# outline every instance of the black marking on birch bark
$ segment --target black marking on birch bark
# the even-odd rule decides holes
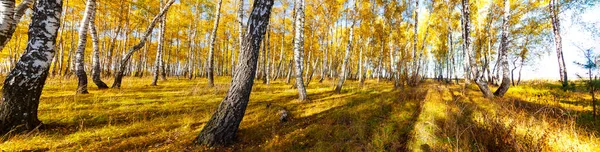
[[[16,132],[20,132],[34,129],[41,124],[37,116],[37,110],[42,90],[46,80],[51,62],[55,52],[55,47],[57,32],[60,26],[59,22],[62,9],[62,1],[58,0],[39,0],[34,7],[28,34],[29,35],[28,44],[24,53],[17,64],[4,81],[3,97],[0,103],[0,136],[12,131]]]

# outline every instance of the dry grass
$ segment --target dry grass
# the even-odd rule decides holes
[[[594,121],[586,119],[585,110],[578,111],[557,107],[551,104],[537,104],[520,98],[531,97],[538,92],[548,92],[561,91],[557,88],[549,88],[525,86],[512,88],[504,99],[497,98],[492,100],[484,99],[479,91],[471,86],[466,90],[457,85],[428,85],[427,88],[432,88],[424,105],[423,112],[419,119],[413,132],[409,149],[416,151],[579,151],[600,151],[600,140],[596,135],[597,129],[580,123],[593,124]],[[568,92],[569,96],[583,95],[576,92]],[[578,101],[573,102],[586,102]]]
[[[76,81],[71,79],[50,78],[43,92],[39,110],[39,117],[47,126],[29,133],[5,137],[0,146],[0,150],[9,151],[33,150],[68,151],[84,150],[89,151],[178,151],[182,150],[197,151],[212,150],[277,151],[486,151],[494,150],[509,151],[598,151],[599,145],[597,122],[592,121],[588,116],[589,106],[585,106],[586,93],[574,92],[561,92],[553,83],[534,83],[512,88],[505,99],[483,99],[478,91],[470,89],[466,91],[457,85],[442,85],[428,81],[419,87],[393,90],[392,83],[369,81],[362,88],[355,81],[348,81],[342,94],[333,93],[333,81],[313,82],[308,88],[310,102],[296,101],[296,90],[280,81],[275,81],[268,86],[257,80],[235,145],[213,149],[193,145],[192,142],[228,90],[229,77],[218,77],[215,88],[207,88],[205,79],[192,80],[171,78],[155,87],[149,86],[151,78],[126,78],[121,89],[96,90],[90,83],[90,95],[75,95]],[[289,110],[292,115],[288,122],[280,123],[278,114],[280,107]],[[554,102],[555,96],[560,96],[560,102]]]
[[[96,90],[90,83],[90,95],[75,95],[76,81],[72,79],[49,79],[44,89],[39,109],[40,120],[46,124],[45,128],[10,137],[0,144],[0,149],[7,151],[26,150],[58,150],[63,151],[84,150],[88,151],[157,150],[201,150],[205,148],[192,145],[193,140],[224,96],[228,88],[229,78],[219,77],[215,88],[206,88],[206,79],[186,80],[171,78],[155,87],[149,86],[151,79],[126,78],[121,89]],[[401,96],[400,91],[394,91],[391,84],[385,83],[369,82],[363,87],[359,87],[357,83],[349,81],[342,94],[333,94],[333,81],[327,81],[321,84],[313,83],[307,88],[311,101],[301,102],[295,100],[297,95],[296,90],[278,80],[267,86],[260,81],[256,81],[246,115],[240,126],[239,138],[235,145],[223,148],[233,150],[306,150],[310,149],[325,150],[389,150],[402,147],[403,138],[410,129],[410,121],[417,107],[418,101]],[[292,120],[279,124],[276,107],[285,108],[291,112]]]

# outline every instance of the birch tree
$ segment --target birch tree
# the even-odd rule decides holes
[[[501,84],[494,94],[495,96],[499,96],[502,97],[508,90],[510,86],[510,78],[508,58],[508,47],[509,43],[508,38],[509,34],[510,18],[510,0],[504,0],[504,9],[503,20],[502,29],[501,40],[500,49],[499,53],[500,53],[499,63],[501,63],[503,76]]]
[[[220,104],[217,110],[206,124],[200,133],[194,141],[197,144],[201,144],[211,146],[217,146],[231,144],[236,137],[239,125],[243,118],[247,106],[254,81],[260,49],[260,44],[266,32],[273,4],[273,0],[255,0],[253,9],[248,21],[248,28],[245,34],[241,52],[240,53],[236,71],[233,76],[232,82],[226,96]]]
[[[62,1],[58,0],[38,0],[33,8],[32,21],[29,27],[28,37],[29,37],[25,52],[21,57],[15,67],[5,79],[2,93],[3,97],[0,103],[0,135],[3,135],[10,131],[20,132],[34,129],[42,123],[38,118],[38,111],[39,100],[47,77],[51,62],[55,52],[57,33],[60,26],[60,22],[62,7]]]
[[[216,42],[217,31],[218,29],[221,12],[221,10],[222,0],[219,0],[217,4],[217,8],[215,12],[215,16],[213,29],[212,30],[209,41],[210,45],[209,44],[208,64],[207,74],[208,80],[208,86],[213,88],[214,84],[214,58],[214,53]]]
[[[84,57],[87,39],[87,34],[89,22],[93,12],[92,11],[95,0],[87,0],[84,15],[80,23],[79,32],[78,46],[75,57],[75,72],[78,78],[78,82],[77,93],[84,94],[88,94],[87,86],[88,82],[87,79],[87,75],[85,71],[85,67]]]
[[[164,72],[163,66],[164,67],[163,53],[164,49],[165,30],[166,24],[166,12],[165,15],[162,16],[160,20],[159,30],[158,37],[158,46],[156,52],[155,64],[153,74],[153,80],[151,84],[153,86],[157,86],[157,83],[160,72],[161,74],[161,70],[162,68]]]
[[[20,20],[25,13],[28,8],[32,5],[34,0],[23,0],[19,5],[15,7],[15,0],[0,0],[0,53],[4,47],[9,41],[12,37]]]
[[[101,80],[100,75],[101,71],[100,64],[99,40],[98,34],[96,28],[95,22],[96,14],[97,2],[94,0],[94,2],[91,9],[91,12],[89,24],[89,28],[92,39],[93,50],[92,55],[92,80],[96,85],[99,89],[105,89],[109,87]]]
[[[245,26],[243,21],[244,17],[244,0],[239,0],[238,7],[238,16],[237,20],[239,25],[238,28],[238,34],[239,32],[238,39],[239,44],[238,51],[239,52],[243,51],[242,50],[243,41],[244,35],[243,36],[245,27],[246,29],[246,24]],[[231,69],[232,75],[235,71],[235,62],[232,58],[232,65]],[[233,52],[232,55],[234,54]]]
[[[339,75],[339,80],[335,90],[336,93],[341,93],[344,81],[345,81],[347,72],[347,66],[349,61],[350,55],[350,51],[352,50],[352,46],[354,34],[355,19],[354,21],[354,18],[351,24],[347,46],[345,51],[345,55],[343,60],[341,68],[341,72]]]
[[[463,42],[464,47],[465,55],[468,60],[468,65],[470,70],[473,75],[473,81],[476,83],[480,90],[486,98],[491,98],[494,96],[490,89],[489,88],[487,82],[482,81],[482,77],[483,73],[479,71],[473,50],[471,42],[470,29],[471,31],[470,22],[470,5],[469,0],[462,0],[463,8],[462,7],[463,19],[463,34],[464,44]],[[469,74],[465,74],[465,81],[468,82],[470,81],[467,79]]]
[[[295,0],[295,12],[294,39],[294,63],[296,79],[296,84],[299,94],[299,100],[303,101],[308,99],[302,76],[303,72],[304,54],[304,16],[305,18],[304,10],[305,0]]]
[[[554,35],[554,41],[558,59],[559,69],[560,78],[563,87],[567,87],[568,85],[568,80],[566,67],[562,50],[562,39],[560,31],[560,24],[559,11],[560,13],[559,6],[555,3],[557,3],[557,0],[550,0],[549,6],[550,14],[551,21]]]
[[[134,53],[142,48],[145,44],[148,38],[151,34],[156,24],[160,19],[168,10],[175,0],[170,0],[153,19],[148,26],[141,39],[141,41],[129,49],[129,51],[122,57],[120,65],[115,73],[115,77],[114,82],[111,88],[120,88],[121,86],[122,79],[124,75],[124,71],[126,70],[128,62],[133,54]]]

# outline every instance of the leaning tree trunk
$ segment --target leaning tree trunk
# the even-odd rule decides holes
[[[508,47],[508,43],[509,45],[508,39],[510,12],[510,0],[504,0],[505,9],[504,10],[503,20],[501,41],[500,52],[500,61],[502,65],[503,74],[503,78],[500,86],[496,91],[494,94],[496,96],[503,97],[504,95],[508,90],[510,86],[509,66],[508,59],[508,51],[507,53]]]
[[[562,82],[563,87],[567,87],[568,85],[567,71],[562,50],[562,38],[560,34],[560,23],[558,6],[555,4],[557,0],[550,0],[550,5],[549,3],[551,21],[553,26],[553,30],[556,49],[558,59],[559,67],[560,79]]]
[[[209,48],[208,61],[208,69],[207,73],[208,79],[208,85],[209,87],[213,87],[214,85],[214,58],[214,52],[216,43],[215,43],[218,29],[221,12],[220,13],[222,2],[222,0],[219,0],[217,4],[217,8],[215,14],[216,15],[213,28],[211,34],[209,42],[210,43]]]
[[[78,78],[78,84],[77,93],[84,94],[88,94],[87,85],[88,84],[87,77],[84,66],[85,65],[84,56],[86,46],[87,38],[88,25],[93,12],[92,13],[94,5],[95,1],[93,0],[87,0],[86,3],[85,13],[80,23],[79,31],[79,35],[78,46],[75,57],[75,72]]]
[[[342,64],[340,76],[339,74],[339,80],[335,90],[336,93],[341,93],[343,85],[344,82],[346,78],[346,74],[347,66],[349,61],[350,55],[350,51],[352,50],[352,46],[353,34],[355,24],[354,21],[353,21],[351,25],[349,34],[348,43],[346,48],[344,60]]]
[[[99,46],[99,41],[98,34],[96,29],[95,20],[96,8],[97,4],[95,0],[94,1],[92,5],[90,16],[89,27],[89,28],[92,39],[93,48],[92,59],[92,79],[93,81],[99,89],[105,89],[109,87],[102,81],[100,77],[101,71],[100,67]]]
[[[220,104],[217,110],[206,124],[195,140],[195,143],[212,146],[226,145],[232,143],[236,136],[239,125],[243,118],[248,103],[254,80],[260,48],[260,44],[263,38],[267,28],[271,11],[273,4],[273,0],[255,0],[252,12],[248,22],[248,29],[244,36],[243,46],[239,56],[239,60],[236,71],[233,77],[231,86],[226,96]]]
[[[296,7],[295,14],[295,23],[294,27],[295,33],[294,31],[295,36],[294,41],[294,60],[296,80],[296,86],[298,90],[299,94],[299,100],[303,101],[308,99],[302,76],[303,71],[303,67],[304,45],[304,0],[296,0],[295,2],[298,6]]]
[[[462,12],[464,16],[463,21],[464,19],[463,36],[465,41],[464,42],[464,46],[466,47],[465,52],[469,62],[471,72],[474,76],[473,79],[474,81],[480,89],[480,90],[486,98],[490,98],[495,97],[489,88],[487,83],[481,80],[482,79],[481,75],[483,74],[479,71],[475,57],[475,56],[472,51],[472,47],[470,35],[470,7],[469,0],[462,0],[463,6]],[[464,82],[468,82],[467,78],[466,81]]]
[[[112,86],[112,88],[120,88],[121,86],[122,79],[124,75],[124,71],[125,71],[130,58],[131,58],[132,54],[141,49],[145,44],[147,40],[159,19],[168,11],[169,7],[173,4],[175,0],[170,0],[161,10],[159,14],[157,14],[149,25],[147,29],[142,37],[141,41],[137,44],[130,48],[128,52],[123,57],[120,65],[117,72],[115,73],[115,77],[114,82]]]
[[[52,58],[54,57],[57,34],[60,24],[59,24],[62,8],[62,1],[58,0],[38,0],[33,8],[32,19],[28,33],[29,37],[27,48],[19,61],[9,75],[5,79],[3,90],[3,97],[0,103],[0,135],[3,135],[11,131],[20,132],[34,129],[42,123],[37,116],[37,112],[39,101],[48,73]]]
[[[12,37],[21,18],[25,13],[28,8],[33,4],[33,0],[23,0],[15,9],[15,0],[0,0],[0,53],[4,47],[9,41]]]

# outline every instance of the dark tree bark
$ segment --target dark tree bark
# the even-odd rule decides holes
[[[509,71],[508,51],[508,47],[509,43],[508,38],[509,31],[510,7],[510,1],[508,0],[504,0],[505,9],[504,10],[503,20],[501,41],[500,52],[500,62],[502,67],[503,73],[503,78],[500,86],[496,91],[494,94],[496,96],[503,97],[510,87],[510,85],[511,79],[509,75],[510,69]]]
[[[206,124],[195,140],[195,143],[211,146],[216,146],[231,144],[235,138],[240,123],[243,118],[247,106],[254,81],[260,48],[260,44],[263,38],[267,28],[271,11],[273,4],[273,0],[255,0],[253,9],[248,22],[248,29],[244,36],[243,46],[239,56],[239,62],[227,95],[220,104],[217,110]]]
[[[93,48],[92,59],[92,80],[96,85],[99,89],[106,89],[109,87],[101,80],[100,75],[101,71],[100,67],[99,46],[99,41],[98,34],[96,29],[95,20],[97,4],[95,0],[94,1],[91,10],[92,11],[90,15],[89,28],[92,39]]]
[[[60,26],[60,19],[62,8],[62,1],[58,0],[38,0],[33,8],[32,21],[30,25],[28,34],[29,36],[27,48],[19,61],[9,75],[5,79],[3,90],[3,97],[0,103],[0,135],[3,135],[11,131],[20,132],[34,129],[42,123],[37,116],[37,112],[39,101],[48,73],[52,58],[54,57],[57,33]]]
[[[134,53],[142,48],[145,44],[147,40],[159,19],[168,11],[169,7],[173,4],[175,0],[170,0],[166,5],[166,6],[162,8],[159,14],[157,14],[149,25],[142,38],[140,42],[129,49],[128,53],[122,58],[121,63],[119,67],[117,72],[115,72],[115,77],[114,82],[112,86],[112,88],[120,88],[121,86],[122,79],[124,75],[124,71],[125,71],[130,58],[133,54]]]

